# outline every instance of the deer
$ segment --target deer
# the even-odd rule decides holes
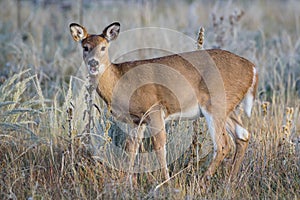
[[[229,137],[232,137],[236,147],[234,155],[230,177],[236,177],[238,173],[250,139],[250,134],[243,125],[236,113],[237,108],[242,106],[245,113],[250,118],[258,84],[258,74],[255,65],[246,59],[228,51],[219,49],[197,50],[148,59],[128,61],[120,63],[111,62],[108,50],[111,42],[117,39],[120,32],[120,22],[114,22],[109,25],[99,34],[90,34],[84,26],[73,22],[69,25],[71,36],[76,42],[80,42],[83,50],[83,59],[98,95],[104,100],[113,116],[118,120],[139,126],[137,136],[126,136],[125,149],[128,154],[129,167],[133,166],[146,125],[150,130],[154,149],[160,168],[162,176],[166,181],[170,178],[166,158],[166,144],[167,140],[165,123],[171,120],[194,120],[204,116],[209,132],[213,142],[213,155],[208,167],[201,177],[201,182],[206,183],[215,173],[218,167],[228,154],[232,148]]]

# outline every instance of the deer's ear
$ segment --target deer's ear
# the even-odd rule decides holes
[[[120,24],[119,22],[115,22],[109,25],[103,30],[103,34],[104,36],[109,42],[116,39],[119,34],[120,30]]]
[[[75,23],[71,23],[69,27],[70,27],[70,32],[72,36],[75,41],[81,41],[87,37],[88,35],[86,28],[80,25]]]

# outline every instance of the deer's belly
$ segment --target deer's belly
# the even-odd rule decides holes
[[[196,105],[192,107],[187,109],[184,109],[180,112],[170,114],[165,120],[165,121],[174,120],[193,120],[198,118],[202,116],[200,108],[198,105]]]

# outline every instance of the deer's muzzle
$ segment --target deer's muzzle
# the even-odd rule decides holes
[[[92,59],[88,61],[89,74],[90,73],[92,75],[97,75],[99,72],[99,61],[95,60],[96,59]]]

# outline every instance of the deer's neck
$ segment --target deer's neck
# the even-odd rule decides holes
[[[105,101],[108,106],[110,106],[112,101],[113,90],[118,81],[122,75],[121,71],[120,70],[117,65],[109,62],[110,63],[107,63],[104,71],[98,78],[97,86],[96,90],[100,97]]]

